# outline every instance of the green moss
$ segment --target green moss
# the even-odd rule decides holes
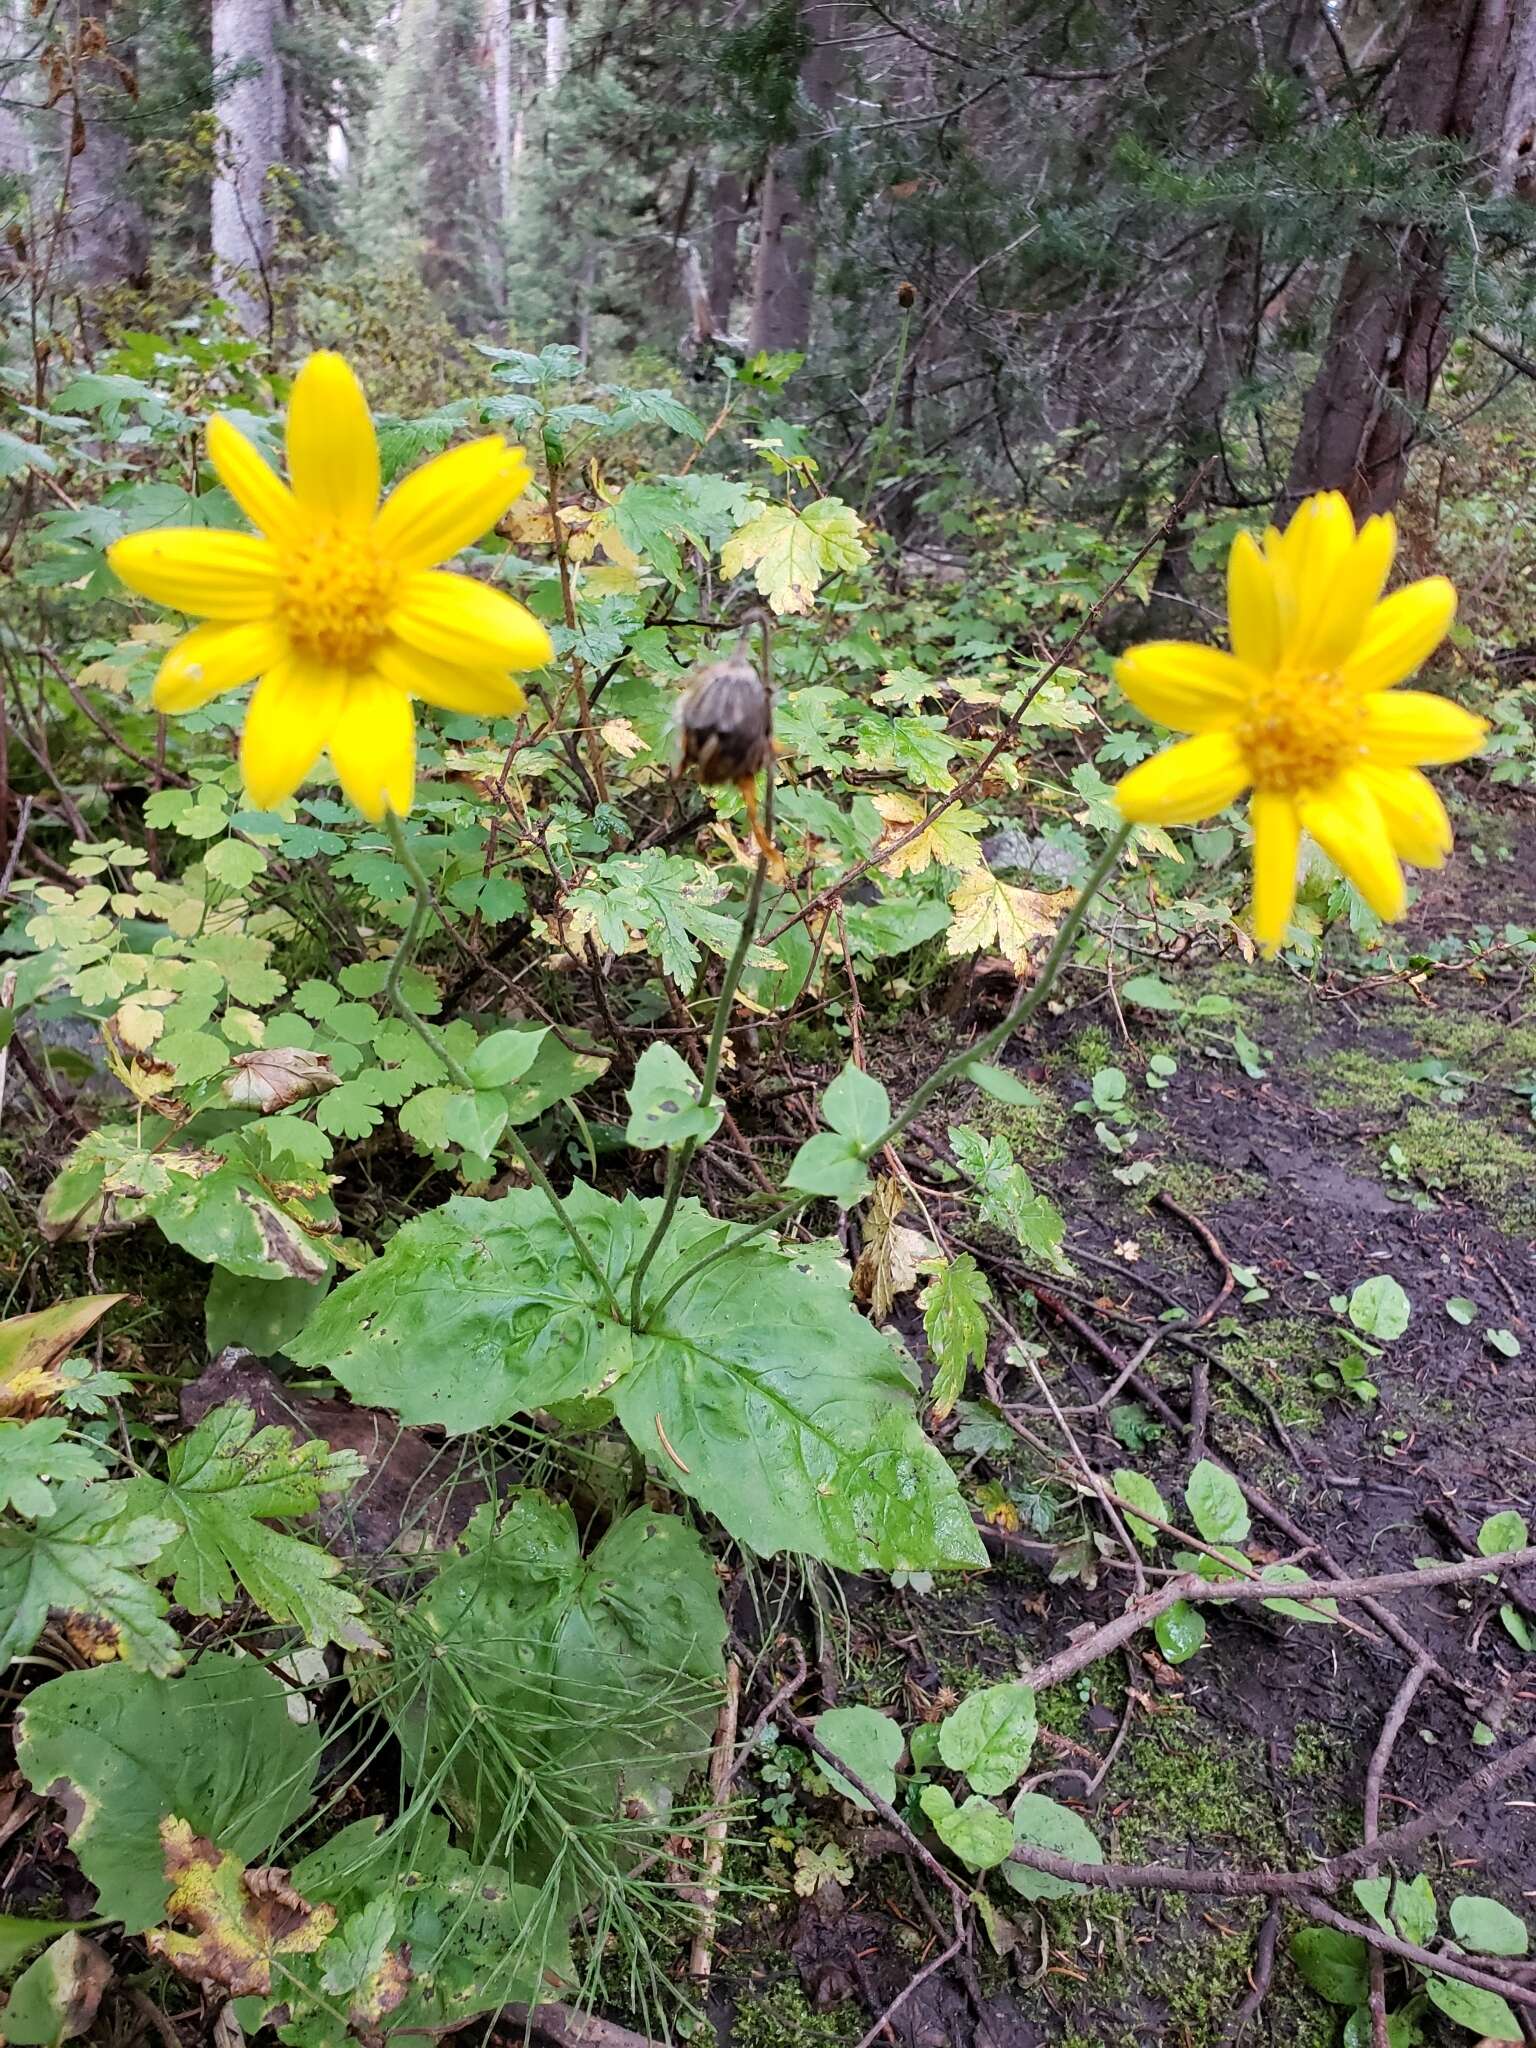
[[[1315,1427],[1322,1419],[1322,1405],[1312,1375],[1332,1364],[1333,1347],[1329,1330],[1315,1319],[1299,1316],[1276,1316],[1258,1323],[1223,1342],[1223,1355],[1243,1381],[1265,1393],[1284,1422],[1303,1427]],[[1235,1381],[1220,1373],[1213,1375],[1212,1396],[1214,1406],[1229,1413],[1251,1414],[1252,1408]]]
[[[833,2048],[833,2044],[856,2041],[862,2031],[862,2009],[851,2000],[826,2012],[818,2012],[808,2001],[798,1980],[788,1978],[740,1996],[736,2004],[730,2034],[732,2048]]]
[[[1116,1055],[1116,1049],[1107,1030],[1096,1024],[1089,1024],[1078,1030],[1071,1039],[1068,1050],[1072,1061],[1081,1071],[1085,1079],[1090,1079],[1095,1072],[1104,1067],[1121,1064]]]
[[[1008,1141],[1017,1160],[1029,1171],[1061,1158],[1065,1150],[1065,1134],[1070,1122],[1069,1112],[1054,1095],[1040,1090],[1035,1102],[1020,1105],[1006,1104],[977,1091],[966,1120],[988,1136],[1000,1135]]]
[[[1116,1800],[1126,1802],[1119,1820],[1120,1846],[1128,1862],[1179,1856],[1187,1845],[1198,1844],[1203,1852],[1226,1851],[1252,1862],[1282,1862],[1288,1849],[1269,1790],[1265,1747],[1256,1739],[1214,1732],[1192,1719],[1167,1716],[1130,1743],[1127,1762],[1117,1769],[1110,1789]]]
[[[1408,1072],[1411,1063],[1384,1058],[1378,1051],[1331,1051],[1307,1063],[1314,1077],[1314,1100],[1320,1107],[1395,1112],[1423,1098],[1423,1083]]]
[[[1444,1059],[1485,1080],[1503,1080],[1536,1068],[1536,1021],[1510,1025],[1483,1012],[1423,1008],[1415,1003],[1389,1004],[1376,1014],[1382,1022],[1405,1033],[1424,1054]]]
[[[1157,1184],[1183,1206],[1199,1214],[1243,1199],[1258,1200],[1266,1191],[1269,1184],[1263,1175],[1242,1170],[1221,1168],[1206,1163],[1177,1158],[1160,1165]]]
[[[1345,1757],[1332,1730],[1323,1724],[1308,1721],[1297,1722],[1292,1739],[1290,1769],[1293,1776],[1308,1779],[1322,1779],[1337,1773]]]
[[[1466,1117],[1456,1111],[1422,1107],[1411,1110],[1393,1135],[1380,1148],[1383,1161],[1431,1192],[1448,1192],[1488,1210],[1491,1219],[1510,1232],[1524,1235],[1536,1227],[1536,1144],[1485,1119]]]

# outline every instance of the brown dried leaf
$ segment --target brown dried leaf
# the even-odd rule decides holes
[[[336,1915],[330,1905],[310,1905],[290,1887],[287,1870],[276,1867],[249,1869],[173,1815],[159,1824],[166,1875],[171,1884],[166,1926],[148,1931],[145,1944],[181,1975],[204,1990],[236,1996],[269,1994],[272,1986],[272,1963],[277,1957],[314,1953],[334,1930]]]
[[[72,1353],[81,1339],[107,1311],[127,1297],[121,1293],[98,1295],[55,1304],[47,1309],[0,1322],[0,1417],[23,1420],[43,1414],[64,1383],[56,1367]]]
[[[859,1302],[869,1307],[875,1323],[885,1322],[898,1295],[911,1291],[917,1285],[921,1263],[936,1256],[936,1247],[920,1231],[901,1225],[898,1219],[905,1201],[905,1190],[894,1177],[884,1177],[878,1184],[866,1219],[864,1244],[853,1275],[853,1293]]]
[[[264,1115],[274,1113],[340,1085],[329,1056],[298,1047],[272,1047],[234,1055],[229,1063],[234,1071],[222,1085],[222,1092],[231,1105],[254,1108]]]

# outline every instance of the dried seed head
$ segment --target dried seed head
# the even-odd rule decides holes
[[[897,299],[899,307],[903,309],[909,309],[915,304],[917,296],[916,287],[909,281],[902,281],[899,285],[897,291]]]
[[[744,642],[726,658],[697,669],[687,682],[680,708],[683,767],[704,784],[739,782],[755,777],[769,762],[772,746],[772,707],[757,667],[747,655]]]

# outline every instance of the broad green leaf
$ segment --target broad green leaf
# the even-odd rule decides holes
[[[965,1077],[990,1097],[1011,1106],[1038,1107],[1042,1101],[1039,1093],[1007,1069],[975,1060],[965,1070]]]
[[[625,1139],[636,1149],[649,1150],[678,1145],[689,1139],[702,1141],[712,1137],[723,1119],[723,1106],[716,1098],[706,1107],[701,1106],[702,1083],[674,1048],[663,1043],[651,1043],[641,1055],[626,1097],[631,1109]]]
[[[293,1959],[275,1999],[315,2025],[314,2034],[284,2027],[283,2039],[331,2044],[338,2000],[354,2018],[360,2035],[395,2039],[440,2038],[513,2000],[533,2005],[558,1995],[576,1983],[566,1931],[567,1915],[556,1894],[514,1881],[506,1870],[449,1845],[447,1823],[429,1815],[406,1834],[398,1827],[381,1836],[377,1817],[351,1824],[293,1867],[290,1881],[302,1897],[335,1906],[340,1925],[316,1955]],[[252,2000],[240,2008],[249,2032],[256,2030],[262,2001]]]
[[[983,1305],[991,1300],[990,1287],[971,1254],[961,1253],[930,1278],[921,1298],[925,1334],[936,1366],[929,1393],[934,1421],[948,1417],[963,1389],[968,1370],[986,1363],[988,1328]]]
[[[1452,1297],[1447,1299],[1444,1305],[1447,1315],[1454,1321],[1463,1327],[1468,1326],[1475,1320],[1478,1313],[1477,1304],[1466,1297]]]
[[[1438,1911],[1430,1879],[1420,1872],[1409,1883],[1399,1878],[1394,1885],[1391,1910],[1396,1929],[1404,1939],[1420,1946],[1425,1946],[1434,1938],[1438,1925]]]
[[[1289,1946],[1290,1955],[1304,1981],[1330,2003],[1354,2007],[1366,2002],[1369,1989],[1369,1951],[1364,1939],[1327,1928],[1305,1927],[1292,1936]]]
[[[1523,1614],[1511,1603],[1503,1603],[1499,1610],[1501,1622],[1518,1647],[1528,1654],[1536,1653],[1536,1634]]]
[[[10,1506],[19,1514],[31,1518],[45,1519],[53,1514],[57,1498],[51,1486],[58,1481],[85,1481],[102,1476],[106,1469],[94,1447],[88,1443],[63,1441],[72,1426],[66,1417],[44,1417],[25,1422],[0,1419],[0,1509]]]
[[[854,1310],[842,1281],[759,1242],[741,1245],[683,1286],[640,1335],[614,1320],[539,1192],[519,1189],[495,1203],[460,1197],[401,1228],[379,1260],[331,1294],[290,1349],[301,1367],[328,1369],[356,1400],[389,1408],[408,1423],[437,1423],[456,1433],[495,1425],[516,1413],[607,1393],[631,1437],[674,1488],[690,1495],[757,1552],[800,1551],[848,1569],[926,1570],[979,1565],[985,1556],[948,1467],[917,1425],[912,1361]],[[613,1200],[577,1184],[565,1204],[620,1299],[660,1204]],[[648,1280],[652,1302],[703,1255],[728,1245],[734,1232],[685,1200]]]
[[[547,1033],[547,1026],[530,1029],[504,1029],[481,1039],[465,1062],[465,1069],[478,1089],[502,1089],[524,1078],[534,1064]]]
[[[488,1158],[493,1154],[508,1120],[505,1102],[499,1094],[491,1090],[457,1091],[450,1094],[444,1106],[442,1124],[445,1137],[474,1158]]]
[[[79,2038],[92,2030],[102,1995],[113,1975],[112,1963],[96,1942],[72,1928],[62,1935],[18,1977],[0,2013],[4,2041],[19,2048],[54,2048],[54,2044]]]
[[[1383,1931],[1390,1934],[1395,1931],[1388,1915],[1388,1907],[1393,1879],[1379,1876],[1355,1881],[1351,1887],[1357,1901]]]
[[[1204,1643],[1207,1631],[1205,1620],[1199,1608],[1184,1600],[1180,1600],[1158,1616],[1154,1623],[1154,1636],[1163,1655],[1170,1664],[1178,1665],[1195,1655]]]
[[[325,1550],[267,1526],[267,1519],[311,1514],[323,1499],[347,1489],[367,1469],[355,1451],[335,1451],[321,1438],[296,1444],[289,1428],[272,1426],[257,1431],[252,1408],[231,1403],[211,1411],[189,1435],[169,1447],[167,1481],[142,1476],[128,1484],[129,1510],[175,1520],[184,1532],[159,1556],[155,1576],[174,1580],[173,1598],[195,1615],[218,1615],[235,1600],[237,1583],[271,1619],[298,1626],[316,1647],[334,1642],[351,1649],[376,1650],[379,1646],[359,1620],[359,1598],[334,1582],[342,1567]]]
[[[115,1484],[69,1485],[57,1489],[54,1514],[38,1525],[0,1523],[0,1667],[32,1648],[54,1608],[99,1630],[129,1664],[157,1673],[173,1672],[182,1662],[180,1639],[164,1619],[167,1603],[138,1570],[155,1559],[178,1532],[174,1521],[128,1512],[125,1488]]]
[[[210,1357],[231,1346],[246,1348],[259,1358],[269,1358],[283,1351],[325,1297],[328,1283],[294,1279],[245,1280],[217,1267],[213,1271],[204,1307],[206,1341]]]
[[[946,1718],[940,1727],[939,1750],[945,1765],[965,1775],[973,1791],[986,1796],[1001,1793],[1017,1782],[1031,1758],[1037,1734],[1035,1696],[1030,1686],[1006,1682],[972,1692]]]
[[[1442,2013],[1483,2040],[1517,2044],[1522,2038],[1520,2023],[1508,2003],[1496,1994],[1437,1973],[1429,1973],[1425,1979],[1425,1988],[1431,2001]]]
[[[1513,1510],[1506,1510],[1484,1519],[1478,1533],[1477,1546],[1480,1555],[1491,1557],[1526,1548],[1529,1542],[1529,1530],[1525,1518]]]
[[[57,1368],[108,1310],[127,1297],[121,1294],[103,1294],[54,1304],[46,1309],[0,1321],[0,1417],[27,1417],[39,1414],[57,1395],[63,1383]]]
[[[516,1495],[500,1519],[483,1507],[412,1609],[410,1628],[397,1630],[385,1707],[400,1739],[408,1780],[435,1785],[444,1773],[452,1809],[487,1853],[528,1805],[517,1772],[536,1769],[543,1799],[526,1813],[525,1828],[549,1849],[557,1848],[562,1825],[593,1826],[607,1822],[621,1796],[657,1813],[709,1749],[718,1703],[725,1626],[714,1567],[697,1534],[678,1518],[641,1508],[612,1526],[588,1557],[582,1557],[571,1507],[531,1492]]]
[[[1333,1599],[1321,1598],[1306,1603],[1285,1598],[1265,1599],[1262,1604],[1269,1610],[1302,1622],[1329,1624],[1339,1619],[1337,1604]],[[1293,1565],[1276,1564],[1263,1567],[1261,1575],[1266,1582],[1295,1584],[1306,1580],[1310,1575],[1301,1568]]]
[[[99,1893],[99,1911],[138,1933],[162,1918],[168,1893],[159,1837],[160,1820],[174,1813],[248,1863],[268,1860],[283,1829],[308,1806],[320,1745],[318,1731],[289,1717],[286,1688],[255,1660],[211,1652],[175,1680],[162,1679],[115,1664],[65,1674],[38,1687],[19,1709],[18,1764],[34,1791],[61,1801],[72,1849]]]
[[[1174,1015],[1182,1013],[1184,1002],[1177,991],[1155,974],[1146,974],[1132,977],[1122,984],[1119,993],[1122,1002],[1152,1012]]]
[[[877,1079],[849,1061],[827,1088],[820,1105],[824,1119],[833,1130],[866,1150],[887,1130],[891,1120],[891,1108],[887,1091]]]
[[[776,614],[810,613],[815,595],[827,573],[859,566],[867,557],[867,549],[859,537],[861,522],[852,509],[833,497],[816,501],[803,515],[783,501],[767,505],[730,537],[720,553],[721,572],[727,579],[751,569],[758,591]]]
[[[1424,2037],[1422,2029],[1411,2012],[1387,2014],[1388,2048],[1418,2048]],[[1355,2010],[1346,2021],[1342,2048],[1373,2048],[1374,2038],[1369,2007]]]
[[[1011,1809],[1014,1843],[1041,1848],[1082,1864],[1099,1864],[1104,1860],[1101,1847],[1088,1825],[1071,1809],[1041,1794],[1026,1791],[1017,1797]],[[1082,1893],[1087,1888],[1079,1882],[1060,1878],[1010,1860],[1003,1871],[1009,1885],[1027,1899],[1057,1899]]]
[[[947,1133],[960,1169],[974,1182],[982,1220],[1006,1235],[1012,1236],[1025,1251],[1046,1260],[1060,1272],[1072,1271],[1060,1248],[1066,1227],[1059,1211],[1048,1198],[1037,1193],[1024,1169],[1016,1163],[1011,1145],[1001,1133],[986,1137],[969,1127],[956,1125]]]
[[[854,1206],[869,1192],[870,1178],[861,1149],[854,1140],[836,1133],[828,1132],[815,1134],[800,1146],[784,1182],[788,1188],[833,1199],[844,1209]]]
[[[866,1705],[829,1709],[817,1718],[815,1725],[817,1736],[858,1775],[861,1780],[890,1804],[896,1795],[895,1766],[903,1753],[904,1739],[899,1723]],[[875,1811],[868,1800],[835,1772],[822,1766],[835,1789],[863,1812]]]
[[[541,1026],[512,1026],[513,1032],[525,1032],[540,1039],[535,1058],[519,1080],[504,1091],[509,1121],[515,1127],[534,1121],[557,1103],[567,1101],[603,1076],[610,1060],[579,1034],[566,1033],[573,1042],[568,1044]]]
[[[1406,1331],[1411,1317],[1411,1306],[1408,1296],[1398,1281],[1390,1275],[1377,1275],[1359,1284],[1350,1295],[1348,1306],[1348,1319],[1363,1335],[1378,1341],[1393,1341]]]
[[[1156,1485],[1146,1476],[1131,1468],[1116,1468],[1111,1475],[1112,1490],[1120,1499],[1155,1515],[1164,1522],[1170,1521],[1168,1509]],[[1134,1514],[1128,1514],[1127,1519],[1131,1534],[1137,1543],[1149,1550],[1155,1549],[1160,1531]]]
[[[67,1920],[37,1919],[0,1913],[0,1977],[8,1980],[22,1960],[34,1950],[62,1934],[72,1931],[75,1924]]]
[[[984,1871],[1005,1863],[1015,1842],[1013,1824],[988,1800],[973,1793],[958,1807],[948,1789],[940,1785],[927,1785],[920,1792],[919,1803],[942,1843],[970,1869]]]
[[[1198,1533],[1209,1544],[1241,1544],[1250,1533],[1251,1523],[1246,1503],[1236,1480],[1229,1472],[1203,1458],[1194,1467],[1186,1488],[1185,1499]]]
[[[1529,1945],[1529,1936],[1525,1923],[1499,1901],[1482,1895],[1459,1895],[1450,1902],[1450,1921],[1457,1938],[1464,1946],[1481,1954],[1504,1957],[1525,1956]]]

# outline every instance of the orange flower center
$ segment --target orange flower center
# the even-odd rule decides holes
[[[1301,676],[1279,675],[1254,692],[1235,733],[1255,789],[1262,793],[1290,796],[1324,787],[1365,750],[1362,739],[1364,712],[1361,696],[1327,672]]]
[[[278,607],[292,644],[301,652],[334,667],[363,669],[385,636],[399,578],[395,566],[376,550],[367,536],[331,526],[287,550]]]

